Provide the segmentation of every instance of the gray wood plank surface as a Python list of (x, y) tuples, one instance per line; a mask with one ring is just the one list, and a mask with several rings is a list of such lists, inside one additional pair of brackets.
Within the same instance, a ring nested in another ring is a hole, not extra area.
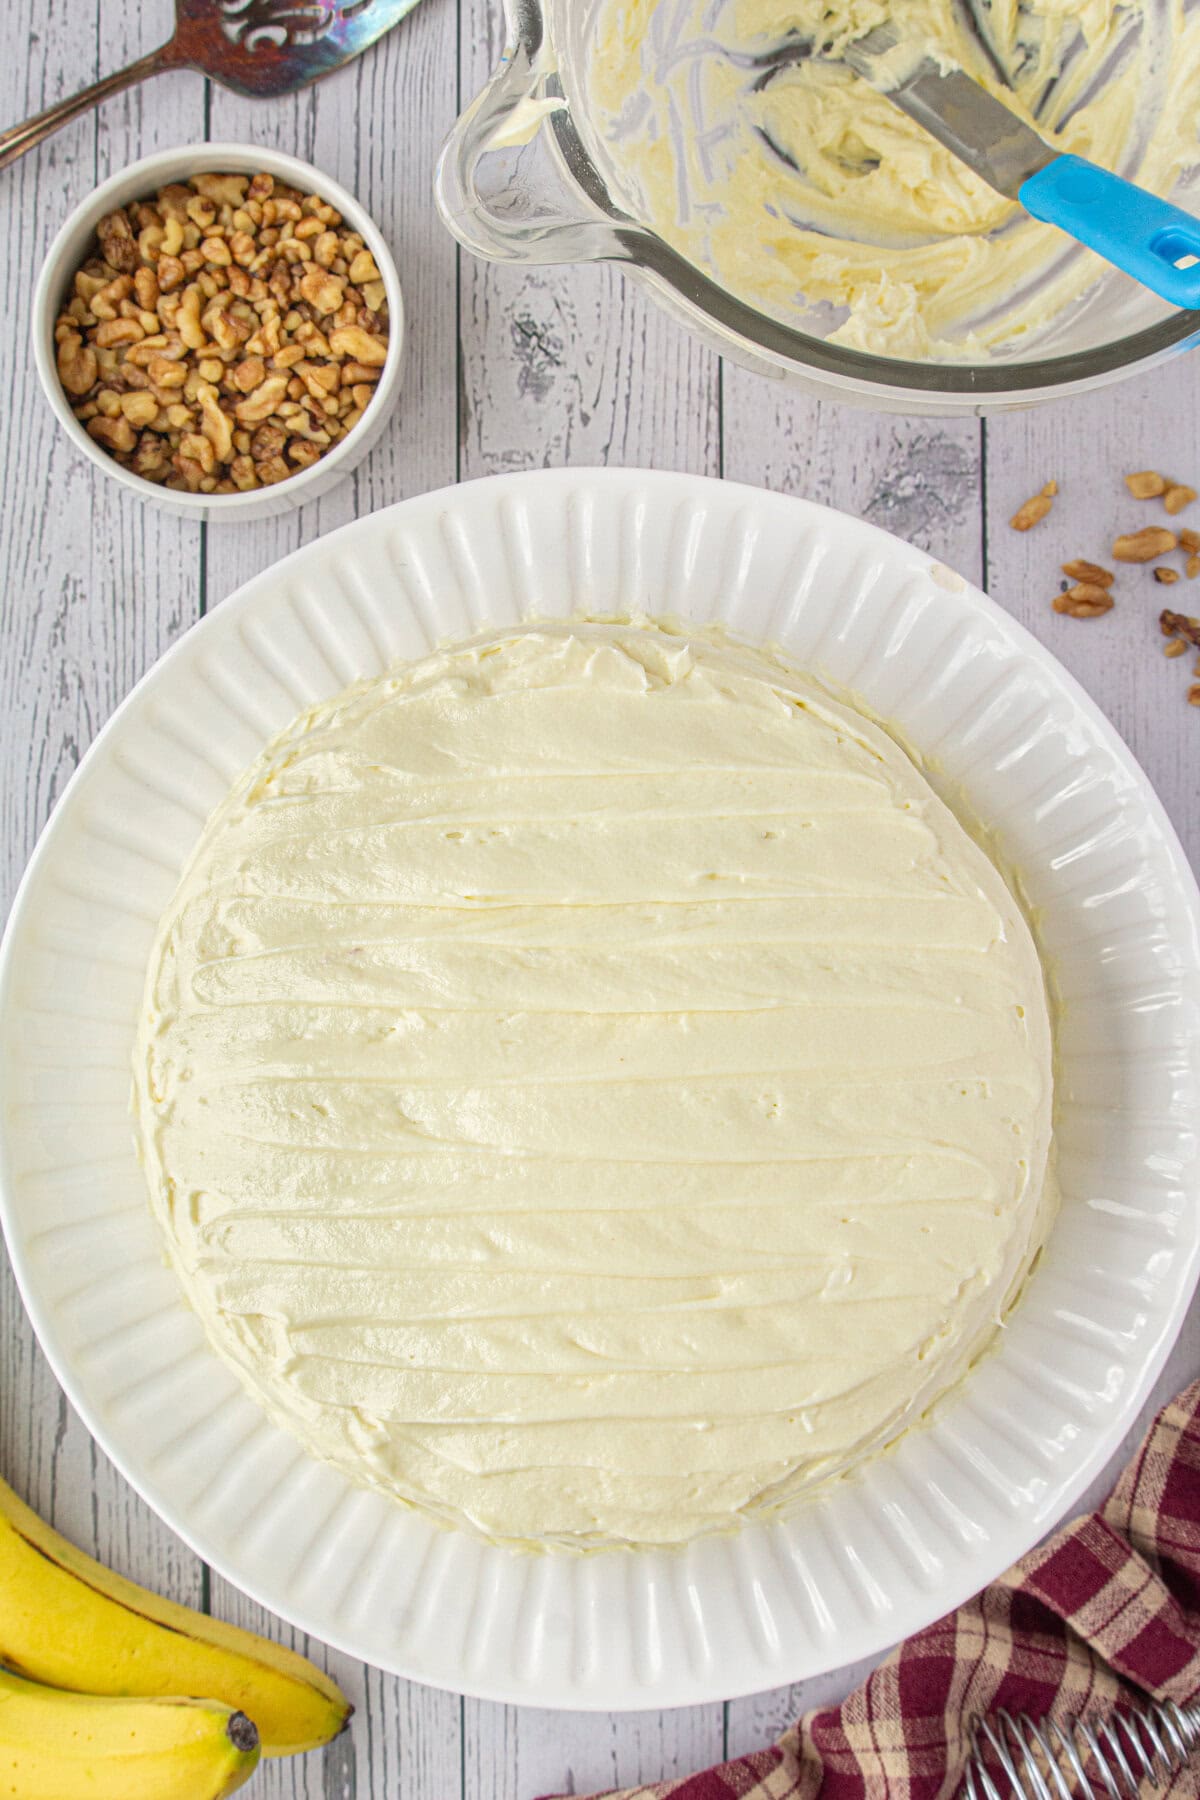
[[(1099, 703), (1142, 764), (1174, 822), (1194, 867), (1200, 864), (1200, 720), (1184, 699), (1196, 657), (1166, 660), (1157, 621), (1162, 607), (1200, 615), (1200, 581), (1159, 586), (1149, 566), (1114, 565), (1110, 553), (1114, 536), (1154, 524), (1200, 528), (1200, 500), (1171, 521), (1158, 501), (1135, 502), (1123, 485), (1126, 472), (1154, 468), (1200, 488), (1200, 375), (1195, 358), (1178, 358), (1149, 377), (1088, 396), (987, 423), (987, 533), (989, 592), (1048, 645)], [(1062, 580), (1060, 563), (1081, 556), (1117, 569), (1113, 611), (1089, 622), (1055, 614), (1050, 607)], [(1061, 488), (1050, 517), (1024, 535), (1007, 524), (1018, 505), (1050, 478)], [(1163, 559), (1178, 568), (1182, 557)]]
[[(460, 321), (460, 475), (466, 478), (552, 464), (648, 466), (720, 474), (719, 361), (664, 319), (640, 287), (613, 268), (518, 268), (482, 263), (464, 254), (461, 260)], [(474, 94), (499, 61), (503, 23), (493, 0), (462, 0), (461, 86), (464, 97)]]
[[(0, 443), (0, 608), (0, 908), (6, 908), (35, 836), (80, 754), (122, 694), (194, 617), (289, 550), (384, 503), (452, 481), (518, 467), (612, 462), (696, 470), (822, 499), (914, 540), (991, 591), (1060, 655), (1112, 718), (1151, 775), (1193, 860), (1200, 858), (1200, 716), (1184, 702), (1190, 659), (1165, 660), (1155, 619), (1164, 600), (1200, 612), (1200, 588), (1157, 588), (1147, 570), (1122, 572), (1115, 612), (1093, 623), (1060, 618), (1049, 609), (1067, 555), (1103, 556), (1114, 534), (1158, 515), (1124, 497), (1121, 474), (1150, 465), (1191, 480), (1200, 469), (1200, 426), (1194, 362), (1088, 400), (988, 422), (898, 419), (817, 402), (719, 363), (663, 317), (635, 284), (613, 269), (505, 270), (458, 257), (428, 198), (434, 158), (459, 104), (474, 93), (500, 53), (499, 7), (491, 0), (428, 0), (366, 60), (293, 100), (262, 106), (174, 75), (115, 100), (0, 178), (0, 207), (14, 270), (8, 332), (0, 337), (0, 388), (9, 402)], [(207, 137), (275, 144), (313, 161), (360, 195), (396, 251), (409, 311), (408, 359), (403, 395), (386, 437), (348, 483), (297, 515), (249, 526), (190, 527), (129, 501), (69, 453), (41, 400), (26, 349), (31, 276), (62, 216), (106, 172), (159, 145)], [(672, 1775), (767, 1741), (805, 1708), (838, 1698), (858, 1676), (854, 1669), (721, 1707), (632, 1715), (562, 1714), (476, 1702), (393, 1679), (310, 1644), (358, 1706), (350, 1732), (321, 1755), (265, 1765), (252, 1791), (272, 1800), (514, 1800)], [(6, 1263), (0, 1259), (0, 1472), (82, 1544), (147, 1583), (291, 1642), (289, 1631), (206, 1570), (130, 1491), (71, 1412), (38, 1350)], [(0, 119), (15, 120), (152, 47), (170, 30), (169, 0), (130, 9), (113, 0), (94, 0), (84, 9), (48, 9), (0, 69)], [(1053, 475), (1063, 491), (1051, 518), (1024, 538), (1007, 528), (1014, 506)], [(1200, 1320), (1191, 1319), (1150, 1403), (1200, 1370)]]
[[(203, 90), (198, 82), (170, 76), (157, 91), (125, 95), (102, 115), (80, 120), (4, 176), (1, 193), (10, 275), (7, 325), (0, 337), (0, 390), (6, 398), (0, 437), (0, 491), (5, 497), (0, 547), (0, 719), (4, 769), (0, 789), (0, 904), (5, 912), (29, 851), (81, 753), (128, 688), (190, 621), (189, 594), (198, 563), (198, 532), (117, 497), (114, 485), (82, 463), (67, 446), (41, 397), (28, 347), (33, 276), (63, 218), (105, 175), (183, 133), (203, 134)], [(131, 1575), (194, 1604), (202, 1595), (203, 1567), (119, 1478), (67, 1403), (36, 1345), (5, 1257), (0, 1260), (0, 1469), (17, 1489), (83, 1547)], [(26, 47), (0, 64), (0, 112), (9, 119), (37, 110), (152, 46), (155, 23), (110, 5), (44, 12)]]
[(725, 367), (723, 385), (724, 477), (816, 500), (855, 515), (920, 545), (978, 584), (984, 575), (980, 499), (983, 429), (975, 419), (914, 419), (872, 413), (810, 398), (739, 369)]
[(548, 1792), (585, 1794), (688, 1774), (724, 1756), (723, 1708), (710, 1706), (621, 1715), (553, 1712), (467, 1702), (463, 1800), (528, 1800)]

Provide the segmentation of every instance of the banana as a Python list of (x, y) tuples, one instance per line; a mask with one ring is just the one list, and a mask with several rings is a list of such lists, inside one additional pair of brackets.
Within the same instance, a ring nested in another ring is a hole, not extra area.
[[(0, 1481), (0, 1660), (36, 1682), (94, 1695), (211, 1697), (254, 1720), (266, 1757), (318, 1748), (342, 1731), (353, 1709), (337, 1686), (307, 1659), (269, 1641), (155, 1595), (105, 1568), (59, 1535)], [(0, 1757), (0, 1797), (6, 1792)]]
[(216, 1702), (173, 1698), (119, 1698), (67, 1692), (32, 1682), (0, 1667), (0, 1795), (6, 1800), (74, 1800), (85, 1794), (103, 1800), (221, 1800), (243, 1785), (257, 1766), (260, 1754), (257, 1730), (246, 1716)]

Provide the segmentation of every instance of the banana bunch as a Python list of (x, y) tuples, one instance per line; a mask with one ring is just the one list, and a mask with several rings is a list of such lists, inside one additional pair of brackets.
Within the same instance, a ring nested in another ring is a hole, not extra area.
[(343, 1730), (352, 1709), (336, 1685), (308, 1660), (267, 1640), (153, 1595), (90, 1558), (53, 1531), (0, 1480), (0, 1800), (72, 1800), (85, 1794), (147, 1800), (219, 1800), (246, 1782), (262, 1755), (279, 1756), (319, 1747)]

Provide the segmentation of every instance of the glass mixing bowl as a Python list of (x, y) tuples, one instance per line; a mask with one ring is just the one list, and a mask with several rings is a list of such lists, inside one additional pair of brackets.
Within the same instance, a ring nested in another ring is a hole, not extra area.
[[(461, 243), (481, 257), (522, 265), (607, 261), (625, 264), (646, 284), (659, 304), (718, 352), (763, 374), (798, 384), (812, 392), (879, 409), (918, 414), (971, 414), (1025, 406), (1119, 381), (1200, 342), (1200, 312), (1178, 312), (1117, 271), (1107, 271), (1031, 345), (978, 362), (907, 361), (853, 350), (825, 340), (834, 323), (814, 308), (806, 330), (761, 311), (723, 288), (627, 209), (606, 166), (604, 145), (586, 114), (587, 64), (599, 0), (505, 0), (507, 43), (497, 72), (458, 121), (438, 163), (436, 194), (445, 221)], [(1165, 31), (1173, 0), (1145, 0), (1143, 29)], [(1171, 196), (1200, 213), (1199, 167)], [(1064, 240), (1064, 258), (1089, 254)], [(1156, 96), (1147, 93), (1142, 109), (1154, 107)]]

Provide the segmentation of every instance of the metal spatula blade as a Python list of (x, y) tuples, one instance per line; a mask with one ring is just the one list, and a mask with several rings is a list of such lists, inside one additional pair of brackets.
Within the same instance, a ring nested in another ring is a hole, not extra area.
[(1178, 308), (1200, 309), (1200, 219), (1082, 158), (1062, 153), (962, 69), (904, 43), (892, 26), (882, 26), (842, 48), (841, 60), (890, 99), (993, 188), (1024, 206), (1030, 214), (1067, 232)]
[(176, 29), (171, 39), (156, 51), (19, 126), (0, 134), (0, 169), (10, 164), (61, 126), (116, 93), (156, 73), (185, 68), (199, 71), (240, 94), (262, 98), (290, 93), (321, 78), (353, 59), (393, 28), (419, 0), (176, 0)]
[(896, 32), (883, 26), (844, 47), (841, 60), (890, 99), (993, 188), (1015, 201), (1025, 181), (1061, 154), (1022, 119), (961, 68), (945, 66), (928, 54), (911, 63), (897, 60), (902, 50)]

